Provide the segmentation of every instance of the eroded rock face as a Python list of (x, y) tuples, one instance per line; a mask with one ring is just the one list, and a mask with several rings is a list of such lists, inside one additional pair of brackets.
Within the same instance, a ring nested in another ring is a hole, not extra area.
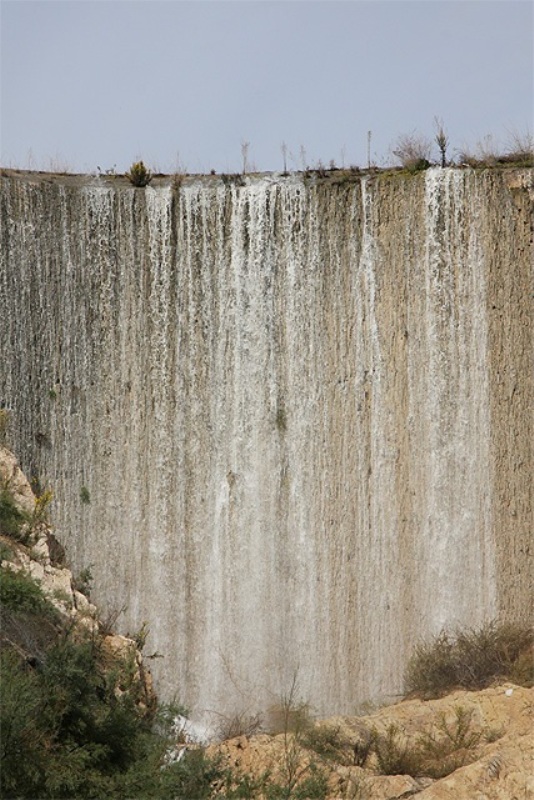
[(18, 509), (27, 515), (28, 521), (24, 527), (20, 542), (7, 537), (2, 537), (8, 545), (8, 551), (12, 554), (1, 562), (3, 567), (16, 571), (24, 571), (40, 584), (43, 593), (61, 614), (72, 619), (76, 624), (93, 631), (98, 631), (97, 609), (86, 597), (76, 590), (74, 578), (70, 569), (53, 563), (50, 550), (50, 543), (56, 541), (50, 527), (44, 519), (35, 516), (38, 505), (37, 499), (26, 476), (22, 471), (15, 456), (5, 446), (0, 446), (0, 486), (7, 491)]
[(132, 686), (137, 687), (136, 696), (136, 701), (146, 708), (150, 708), (154, 705), (155, 699), (151, 673), (145, 666), (142, 655), (133, 639), (117, 634), (110, 634), (104, 637), (102, 644), (104, 652), (108, 653), (113, 660), (120, 659), (127, 667), (126, 673), (119, 682), (116, 693), (121, 694), (127, 691), (131, 691)]
[(267, 771), (279, 782), (287, 780), (288, 755), (297, 763), (296, 771), (304, 778), (310, 774), (309, 765), (313, 763), (328, 773), (328, 799), (388, 800), (415, 795), (422, 800), (508, 800), (533, 797), (534, 793), (534, 689), (505, 684), (477, 692), (458, 691), (436, 701), (408, 700), (361, 717), (334, 717), (316, 724), (334, 729), (343, 741), (357, 744), (366, 730), (383, 736), (393, 725), (398, 732), (399, 747), (416, 748), (426, 735), (433, 732), (436, 737), (445, 724), (453, 736), (458, 734), (458, 712), (468, 721), (468, 737), (474, 744), (458, 754), (465, 764), (444, 777), (438, 779), (420, 775), (379, 775), (376, 757), (371, 753), (364, 767), (346, 765), (324, 758), (306, 746), (306, 736), (294, 738), (293, 734), (242, 736), (211, 747), (210, 751), (221, 755), (226, 763), (239, 774), (251, 774), (258, 778)]
[(31, 514), (34, 512), (36, 499), (29, 482), (25, 475), (22, 471), (15, 456), (5, 447), (0, 445), (0, 488), (7, 488), (18, 508), (25, 513)]

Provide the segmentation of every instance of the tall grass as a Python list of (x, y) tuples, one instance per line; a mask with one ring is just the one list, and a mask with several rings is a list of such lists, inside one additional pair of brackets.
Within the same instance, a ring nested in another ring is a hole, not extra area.
[(455, 689), (478, 690), (485, 688), (497, 681), (507, 680), (524, 686), (534, 686), (534, 629), (525, 625), (492, 621), (477, 629), (458, 631), (454, 634), (444, 631), (431, 641), (417, 646), (407, 666), (405, 677), (405, 692), (409, 695), (417, 695), (427, 699), (442, 696)]

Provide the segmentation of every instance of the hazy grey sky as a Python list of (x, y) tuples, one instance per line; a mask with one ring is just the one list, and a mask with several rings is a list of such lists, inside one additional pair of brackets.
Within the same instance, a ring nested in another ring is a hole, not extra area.
[(443, 118), (454, 149), (473, 144), (489, 133), (504, 144), (508, 131), (533, 131), (533, 6), (530, 0), (425, 0), (313, 1), (143, 0), (39, 0), (1, 0), (1, 161), (4, 166), (69, 168), (74, 171), (116, 168), (122, 172), (138, 157), (161, 171), (173, 171), (179, 164), (191, 172), (240, 170), (242, 141), (250, 141), (249, 160), (260, 170), (282, 169), (281, 141), (294, 156), (289, 166), (300, 167), (302, 146), (308, 163), (367, 164), (367, 131), (372, 130), (372, 154), (376, 163), (391, 162), (387, 152), (399, 134), (416, 130), (432, 137), (434, 116)]

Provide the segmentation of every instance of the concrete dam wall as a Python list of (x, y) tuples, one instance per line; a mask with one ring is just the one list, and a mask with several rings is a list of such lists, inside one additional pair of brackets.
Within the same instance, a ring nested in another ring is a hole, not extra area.
[(135, 631), (146, 620), (150, 630), (146, 651), (164, 656), (151, 661), (161, 696), (176, 696), (195, 711), (255, 711), (277, 701), (297, 676), (299, 694), (321, 714), (353, 711), (362, 700), (390, 699), (402, 690), (403, 668), (415, 642), (447, 626), (475, 626), (493, 617), (524, 618), (532, 611), (532, 491), (532, 171), (434, 169), (416, 176), (308, 177), (186, 178), (178, 185), (162, 179), (138, 190), (120, 179), (5, 174), (0, 180), (0, 400), (10, 411), (9, 441), (24, 469), (55, 490), (51, 516), (75, 570), (94, 565), (94, 599), (110, 611), (126, 608), (119, 621), (124, 631)]

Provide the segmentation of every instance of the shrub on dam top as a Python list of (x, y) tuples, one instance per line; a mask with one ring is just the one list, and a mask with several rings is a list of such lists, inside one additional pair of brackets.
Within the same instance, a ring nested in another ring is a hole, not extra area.
[(141, 160), (132, 164), (129, 171), (125, 175), (133, 185), (137, 187), (144, 187), (148, 185), (152, 179), (152, 173), (147, 168)]
[(478, 629), (459, 631), (454, 635), (444, 631), (430, 643), (424, 643), (417, 646), (408, 664), (405, 676), (405, 694), (421, 696), (426, 699), (442, 696), (456, 689), (480, 690), (497, 681), (507, 680), (526, 687), (534, 685), (534, 629), (516, 624), (491, 622)]

